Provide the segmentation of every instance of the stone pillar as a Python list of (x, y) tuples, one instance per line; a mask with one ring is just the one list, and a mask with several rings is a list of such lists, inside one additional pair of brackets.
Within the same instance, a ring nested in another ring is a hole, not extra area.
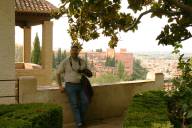
[[(15, 81), (10, 81), (14, 79), (15, 79), (15, 42), (14, 38), (15, 30), (15, 0), (0, 0), (0, 41), (0, 96), (7, 95), (13, 95), (14, 91), (13, 88), (14, 90)], [(3, 80), (8, 80), (6, 81), (1, 81)], [(0, 98), (1, 101), (3, 99), (1, 98)], [(11, 94), (9, 93), (12, 92)], [(6, 101), (8, 100), (7, 98)]]
[(164, 74), (162, 73), (155, 73), (155, 85), (159, 87), (161, 89), (163, 89), (164, 83)]
[(20, 77), (19, 78), (19, 101), (21, 104), (24, 103), (33, 103), (37, 101), (36, 99), (37, 85), (37, 79), (33, 76), (22, 76)]
[(52, 45), (53, 29), (53, 22), (51, 21), (44, 21), (42, 31), (42, 45), (41, 60), (41, 64), (46, 71), (47, 72), (46, 75), (47, 75), (46, 77), (47, 83), (51, 83), (52, 66)]
[(5, 79), (14, 79), (15, 77), (15, 43), (14, 39), (15, 29), (15, 0), (0, 0), (0, 17), (1, 15), (0, 22), (0, 80)]
[(23, 53), (24, 57), (24, 62), (27, 63), (31, 62), (31, 27), (25, 27), (23, 28), (24, 30), (24, 49)]

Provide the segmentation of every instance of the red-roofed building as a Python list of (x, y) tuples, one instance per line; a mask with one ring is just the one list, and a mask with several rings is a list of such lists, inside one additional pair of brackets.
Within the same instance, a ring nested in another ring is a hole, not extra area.
[(86, 53), (87, 54), (87, 58), (89, 62), (89, 64), (91, 64), (94, 69), (93, 69), (95, 72), (96, 76), (98, 76), (105, 73), (113, 73), (117, 72), (117, 67), (115, 67), (105, 66), (105, 65), (107, 58), (107, 57), (114, 58), (116, 59), (114, 60), (120, 61), (125, 65), (125, 69), (128, 75), (131, 75), (133, 72), (133, 54), (131, 53), (127, 53), (126, 49), (121, 49), (119, 53), (115, 53), (115, 50), (113, 49), (107, 49), (107, 51), (105, 52), (81, 52), (80, 55), (82, 57), (84, 57)]

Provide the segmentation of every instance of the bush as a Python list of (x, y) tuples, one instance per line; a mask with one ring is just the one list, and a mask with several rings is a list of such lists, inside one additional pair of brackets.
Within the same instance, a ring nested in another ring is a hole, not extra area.
[(165, 92), (161, 91), (150, 91), (142, 94), (137, 94), (139, 95), (134, 96), (132, 103), (128, 108), (128, 110), (125, 116), (125, 118), (123, 126), (125, 128), (170, 128), (172, 127), (168, 118), (167, 113), (167, 97), (165, 96)]
[(179, 58), (178, 68), (180, 71), (180, 75), (176, 77), (172, 80), (173, 85), (173, 89), (170, 91), (169, 92), (168, 108), (169, 116), (171, 123), (175, 125), (173, 126), (176, 128), (192, 128), (192, 58), (187, 59), (183, 56), (185, 55), (183, 53)]
[(40, 104), (26, 104), (8, 105), (0, 105), (0, 124), (1, 128), (62, 128), (62, 116), (63, 116), (62, 112), (62, 108), (56, 105), (50, 104), (42, 104), (38, 103)]

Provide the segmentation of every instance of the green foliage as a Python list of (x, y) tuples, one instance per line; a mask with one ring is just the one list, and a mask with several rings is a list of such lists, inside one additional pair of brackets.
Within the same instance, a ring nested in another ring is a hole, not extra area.
[(61, 60), (65, 59), (67, 56), (66, 50), (64, 50), (61, 55)]
[(54, 52), (53, 50), (52, 59), (52, 68), (55, 69), (56, 67), (56, 57)]
[(102, 52), (103, 51), (101, 47), (100, 49), (96, 49), (96, 52)]
[(62, 60), (62, 55), (61, 48), (59, 48), (57, 52), (56, 61), (56, 65), (59, 65)]
[(131, 106), (130, 104), (129, 106), (124, 119), (123, 128), (172, 128), (167, 115), (167, 96), (164, 94), (167, 94), (163, 91), (150, 91), (148, 92), (142, 93), (134, 96), (133, 99)]
[(55, 69), (61, 62), (62, 61), (68, 56), (66, 50), (62, 51), (60, 47), (56, 52), (53, 52), (53, 68)]
[(62, 128), (62, 116), (63, 116), (62, 112), (62, 108), (56, 105), (50, 104), (20, 104), (18, 105), (0, 105), (0, 124), (1, 128)]
[(184, 56), (182, 54), (179, 59), (178, 67), (181, 71), (181, 75), (173, 79), (173, 81), (174, 89), (169, 92), (170, 94), (168, 105), (169, 112), (169, 116), (170, 120), (174, 125), (177, 128), (183, 128), (184, 126), (191, 127), (192, 125), (192, 65), (191, 61), (192, 62), (191, 58), (190, 58), (186, 60), (182, 57)]
[(88, 57), (86, 52), (85, 55), (84, 59), (86, 64), (88, 64)]
[[(68, 55), (67, 54), (66, 50), (62, 51), (60, 47), (56, 52), (53, 52), (53, 54), (52, 58), (53, 56), (52, 69), (53, 67), (52, 72), (52, 79), (55, 83), (56, 79), (56, 69), (57, 67), (61, 62), (62, 61), (66, 58), (67, 58)], [(64, 79), (65, 78), (61, 77), (61, 80), (64, 81)]]
[(142, 17), (148, 14), (151, 14), (151, 18), (155, 17), (162, 18), (166, 18), (168, 19), (167, 23), (164, 28), (156, 39), (159, 40), (159, 44), (176, 46), (176, 42), (177, 43), (181, 44), (181, 42), (188, 39), (192, 37), (190, 29), (189, 29), (192, 25), (192, 19), (191, 21), (192, 13), (192, 4), (191, 0), (127, 0), (128, 4), (127, 10), (123, 11), (121, 8), (125, 1), (115, 0), (63, 0), (59, 10), (56, 12), (54, 12), (54, 17), (58, 18), (62, 15), (67, 15), (68, 19), (69, 27), (68, 33), (69, 32), (74, 43), (79, 43), (79, 39), (86, 41), (92, 40), (97, 38), (102, 35), (109, 37), (111, 38), (108, 43), (111, 48), (116, 47), (119, 40), (118, 37), (118, 33), (122, 31), (126, 32), (130, 30), (134, 31), (137, 29)]
[(120, 79), (121, 80), (127, 80), (128, 78), (127, 72), (125, 71), (125, 67), (124, 63), (120, 61), (119, 63), (118, 61), (117, 67), (117, 71), (118, 69), (117, 75)]
[(146, 68), (142, 67), (141, 64), (140, 60), (134, 59), (133, 66), (133, 73), (130, 78), (130, 80), (145, 80), (146, 78), (147, 72), (148, 72)]
[(117, 70), (114, 74), (114, 72), (112, 73), (106, 73), (101, 75), (101, 76), (94, 78), (95, 77), (91, 78), (91, 82), (94, 83), (100, 84), (107, 83), (113, 83), (123, 81), (125, 81), (129, 79), (129, 75), (128, 77), (126, 70), (125, 72), (125, 67), (123, 63), (122, 62), (118, 62), (117, 67), (114, 67), (114, 69), (117, 68)]
[(143, 8), (144, 7), (152, 3), (154, 1), (152, 0), (136, 0), (138, 1), (132, 0), (128, 0), (129, 6), (129, 8), (133, 10), (134, 12), (141, 11)]
[(41, 60), (41, 51), (39, 38), (37, 33), (36, 32), (35, 40), (34, 40), (32, 53), (31, 60), (32, 63), (38, 64), (42, 63), (40, 62)]
[(115, 59), (116, 58), (107, 57), (106, 59), (105, 66), (114, 67), (115, 67), (116, 62)]
[(111, 38), (109, 42), (110, 47), (114, 47), (117, 45), (118, 39), (117, 35), (117, 31), (120, 30), (126, 31), (129, 26), (133, 21), (133, 17), (129, 14), (121, 13), (120, 11), (121, 7), (120, 4), (121, 4), (120, 0), (112, 0), (114, 1), (106, 0), (90, 0), (86, 1), (78, 0), (73, 0), (71, 1), (62, 1), (63, 4), (60, 7), (59, 11), (54, 13), (56, 17), (58, 17), (64, 14), (68, 16), (69, 30), (68, 30), (70, 34), (73, 41), (73, 42), (78, 43), (78, 39), (83, 39), (81, 40), (88, 41), (94, 39), (96, 39), (102, 34)]
[(98, 77), (94, 78), (94, 77), (90, 79), (91, 81), (91, 83), (102, 84), (106, 83), (110, 83), (119, 82), (120, 81), (119, 77), (111, 73), (107, 73), (105, 74), (104, 74)]
[(31, 123), (27, 121), (19, 119), (15, 119), (3, 118), (4, 119), (0, 119), (0, 122), (1, 128), (32, 128)]

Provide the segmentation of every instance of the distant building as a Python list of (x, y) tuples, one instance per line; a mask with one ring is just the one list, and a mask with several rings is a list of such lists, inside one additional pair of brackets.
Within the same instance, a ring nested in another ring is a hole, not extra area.
[(120, 53), (115, 53), (115, 50), (113, 49), (107, 49), (107, 51), (105, 52), (95, 52), (91, 51), (87, 52), (81, 52), (80, 55), (81, 57), (85, 57), (85, 54), (87, 54), (87, 59), (89, 64), (91, 64), (94, 71), (94, 74), (96, 74), (96, 76), (99, 76), (103, 74), (104, 73), (113, 73), (117, 72), (117, 68), (115, 67), (111, 67), (105, 66), (105, 64), (107, 57), (113, 58), (117, 61), (121, 61), (125, 66), (125, 70), (129, 76), (130, 75), (133, 73), (133, 54), (131, 53), (127, 53), (126, 49), (122, 49), (121, 48)]
[(113, 49), (107, 49), (106, 56), (112, 58), (116, 57), (115, 56), (115, 50)]
[(148, 70), (147, 78), (151, 78), (155, 76), (153, 75), (156, 73), (163, 73), (164, 75), (164, 79), (172, 79), (172, 78), (177, 76), (181, 74), (180, 70), (177, 67), (178, 62), (178, 58), (168, 54), (150, 54), (146, 55), (140, 55), (134, 56), (138, 59), (141, 60), (141, 65)]
[(120, 61), (124, 63), (126, 72), (129, 74), (127, 75), (131, 75), (133, 72), (133, 54), (131, 53), (127, 53), (127, 50), (125, 49), (120, 49), (120, 52), (119, 53), (115, 53), (115, 59), (118, 61)]

